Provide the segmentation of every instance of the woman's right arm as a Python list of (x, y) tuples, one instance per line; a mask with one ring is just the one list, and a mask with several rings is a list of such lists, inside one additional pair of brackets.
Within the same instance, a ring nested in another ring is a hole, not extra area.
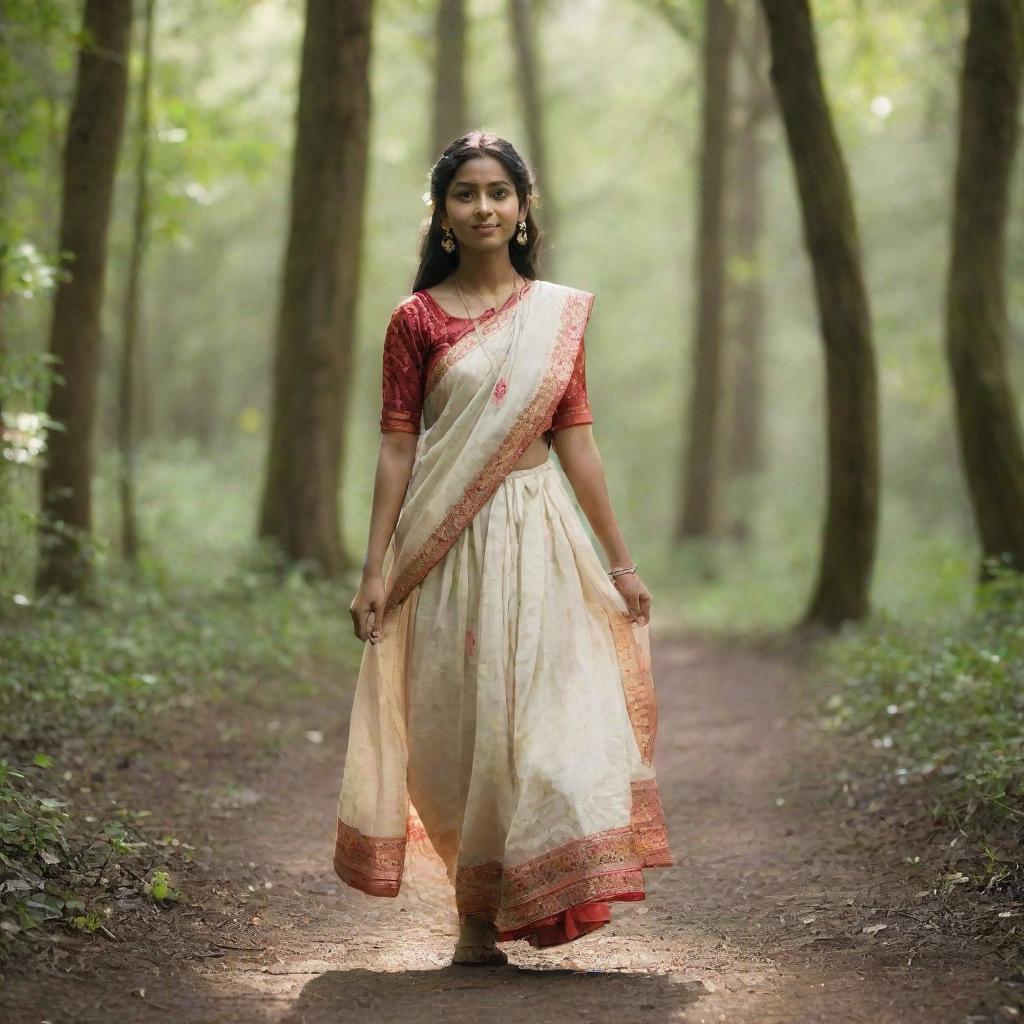
[(380, 426), (380, 442), (373, 494), (368, 543), (358, 590), (350, 606), (355, 632), (360, 640), (376, 643), (381, 634), (386, 582), (383, 578), (383, 562), (400, 514), (413, 468), (420, 431), (423, 396), (424, 339), (414, 318), (410, 323), (406, 304), (400, 304), (393, 312), (384, 338), (382, 366), (382, 400)]
[[(381, 432), (371, 511), (368, 543), (359, 586), (350, 608), (356, 635), (360, 640), (375, 643), (380, 638), (385, 592), (383, 573), (384, 556), (396, 526), (405, 496), (415, 459), (418, 434), (400, 430), (387, 430)], [(372, 613), (373, 617), (372, 628), (368, 620)]]

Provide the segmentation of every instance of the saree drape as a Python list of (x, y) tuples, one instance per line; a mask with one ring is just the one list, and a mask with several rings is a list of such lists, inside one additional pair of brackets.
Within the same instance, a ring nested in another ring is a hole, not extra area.
[(657, 713), (647, 626), (630, 624), (625, 602), (605, 573), (552, 461), (522, 471), (512, 469), (532, 440), (542, 433), (569, 380), (593, 303), (592, 293), (535, 280), (515, 302), (466, 335), (432, 366), (425, 382), (422, 431), (407, 493), (384, 563), (386, 601), (379, 643), (365, 645), (354, 698), (338, 809), (334, 869), (344, 882), (370, 895), (397, 896), (411, 851), (428, 846), (443, 864), (460, 914), (484, 913), (494, 921), (501, 941), (524, 937), (537, 946), (568, 941), (608, 921), (607, 901), (644, 899), (643, 868), (673, 864), (653, 763)]

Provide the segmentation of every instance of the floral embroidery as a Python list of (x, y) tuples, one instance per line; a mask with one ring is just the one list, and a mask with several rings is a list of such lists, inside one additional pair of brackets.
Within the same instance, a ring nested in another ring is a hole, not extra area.
[(610, 625), (623, 684), (626, 706), (643, 764), (652, 764), (658, 712), (649, 654), (634, 636), (634, 627), (617, 611), (609, 611), (607, 617)]
[(656, 778), (633, 781), (630, 824), (579, 838), (521, 864), (505, 865), (495, 861), (457, 868), (455, 883), (457, 909), (462, 914), (486, 912), (495, 914), (495, 925), (501, 930), (511, 930), (555, 914), (586, 901), (596, 899), (642, 899), (645, 892), (641, 868), (673, 865)]
[(493, 391), (492, 396), (495, 405), (500, 406), (508, 389), (507, 380), (503, 377), (498, 380)]
[(631, 826), (644, 867), (669, 866), (673, 864), (663, 809), (656, 779), (652, 778), (632, 782)]
[(338, 819), (333, 866), (338, 877), (351, 886), (371, 895), (392, 897), (398, 895), (404, 866), (407, 837), (381, 837), (365, 835)]
[[(424, 387), (425, 398), (431, 394), (450, 367), (479, 344), (472, 324), (458, 318), (452, 319), (441, 313), (437, 315), (428, 301), (420, 300), (422, 310), (427, 322), (427, 334), (444, 339), (442, 343), (451, 345), (428, 365)], [(513, 314), (518, 303), (510, 301), (490, 317), (477, 323), (482, 335), (487, 336), (495, 332), (504, 325)], [(530, 289), (524, 289), (523, 296)]]
[(385, 335), (382, 362), (382, 408), (380, 422), (381, 430), (398, 430), (418, 434), (423, 400), (422, 375), (422, 356), (413, 333), (405, 317), (403, 307), (399, 306), (393, 313)]
[(475, 633), (471, 630), (467, 629), (465, 634), (466, 640), (466, 654), (471, 657), (475, 655), (477, 646), (477, 638)]

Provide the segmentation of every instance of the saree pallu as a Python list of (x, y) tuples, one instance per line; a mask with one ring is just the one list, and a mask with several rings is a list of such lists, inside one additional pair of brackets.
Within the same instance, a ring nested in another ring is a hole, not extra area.
[(643, 868), (673, 865), (653, 762), (657, 715), (647, 626), (630, 624), (626, 603), (605, 573), (552, 460), (529, 469), (511, 470), (529, 443), (542, 432), (569, 378), (594, 296), (548, 282), (534, 281), (518, 302), (483, 325), (485, 352), (472, 332), (446, 353), (427, 377), (421, 438), (405, 501), (385, 561), (386, 601), (380, 642), (365, 645), (355, 695), (337, 819), (334, 867), (342, 881), (370, 895), (397, 896), (409, 856), (428, 847), (444, 866), (459, 914), (484, 914), (495, 923), (500, 942), (523, 937), (536, 946), (560, 944), (598, 928), (610, 919), (608, 902), (644, 899)]

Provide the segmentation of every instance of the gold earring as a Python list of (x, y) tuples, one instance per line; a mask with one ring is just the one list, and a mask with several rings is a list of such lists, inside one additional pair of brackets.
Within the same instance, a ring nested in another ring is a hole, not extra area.
[(450, 228), (446, 227), (442, 227), (443, 239), (442, 237), (441, 245), (446, 253), (451, 254), (455, 248), (455, 242), (453, 234)]
[(519, 231), (516, 237), (517, 244), (526, 245), (528, 241), (526, 221), (525, 220), (519, 223)]

